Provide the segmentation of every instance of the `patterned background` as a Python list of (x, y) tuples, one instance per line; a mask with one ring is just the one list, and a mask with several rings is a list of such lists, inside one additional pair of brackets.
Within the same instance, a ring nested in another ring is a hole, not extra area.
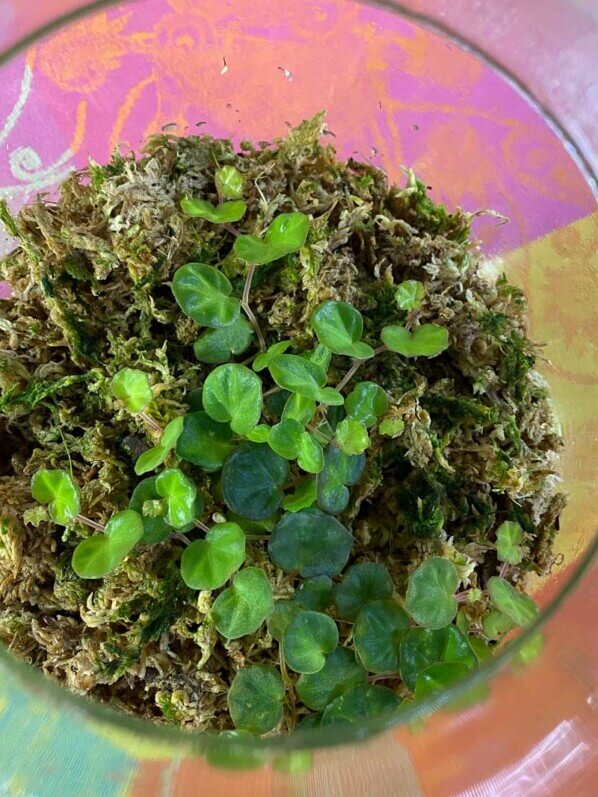
[[(568, 442), (565, 470), (572, 498), (560, 544), (569, 566), (589, 537), (596, 517), (596, 457), (588, 443), (596, 437), (595, 408), (598, 404), (595, 309), (597, 217), (591, 193), (556, 137), (528, 105), (496, 75), (452, 45), (392, 15), (343, 0), (324, 0), (305, 3), (287, 0), (139, 0), (76, 23), (18, 57), (0, 71), (0, 193), (15, 209), (41, 191), (50, 191), (74, 167), (83, 167), (90, 155), (102, 163), (116, 146), (137, 149), (144, 138), (166, 126), (179, 134), (200, 130), (233, 138), (269, 139), (324, 107), (340, 154), (369, 159), (386, 169), (393, 180), (401, 180), (400, 164), (410, 165), (432, 188), (435, 199), (470, 210), (493, 208), (511, 219), (508, 225), (487, 217), (475, 222), (489, 255), (504, 258), (505, 266), (531, 299), (533, 336), (547, 342), (545, 370), (554, 389)], [(0, 794), (50, 797), (191, 794), (199, 776), (215, 795), (239, 788), (246, 794), (287, 793), (289, 783), (267, 770), (251, 779), (180, 764), (176, 757), (118, 738), (89, 724), (71, 721), (31, 692), (23, 691), (7, 674), (0, 684), (0, 733), (12, 743), (0, 743)], [(10, 18), (10, 0), (0, 0), (0, 20)], [(413, 778), (409, 761), (402, 763), (402, 778)], [(345, 794), (337, 783), (321, 794)], [(0, 253), (13, 245), (0, 234)]]

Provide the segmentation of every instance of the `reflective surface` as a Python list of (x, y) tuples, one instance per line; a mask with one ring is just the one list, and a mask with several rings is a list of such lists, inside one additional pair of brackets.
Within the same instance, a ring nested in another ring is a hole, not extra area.
[[(325, 106), (339, 155), (371, 159), (400, 181), (400, 164), (412, 165), (434, 189), (434, 198), (471, 210), (492, 207), (512, 219), (506, 226), (489, 217), (478, 219), (476, 230), (491, 257), (503, 259), (512, 279), (524, 287), (531, 302), (532, 336), (548, 342), (544, 371), (553, 386), (568, 443), (564, 461), (566, 486), (571, 496), (550, 577), (537, 585), (537, 599), (545, 607), (569, 585), (571, 592), (543, 630), (544, 643), (540, 654), (525, 668), (510, 653), (490, 665), (500, 673), (480, 672), (478, 678), (487, 682), (481, 699), (463, 709), (446, 709), (423, 721), (389, 730), (367, 742), (349, 744), (337, 734), (306, 739), (314, 759), (285, 755), (282, 750), (301, 743), (296, 739), (271, 742), (269, 752), (214, 748), (207, 739), (144, 726), (50, 687), (37, 672), (23, 671), (3, 656), (0, 698), (0, 791), (41, 795), (196, 794), (200, 786), (211, 793), (343, 795), (348, 794), (562, 794), (590, 795), (597, 773), (592, 675), (598, 662), (592, 626), (597, 604), (591, 575), (575, 586), (576, 571), (596, 529), (596, 407), (598, 403), (595, 318), (596, 207), (586, 180), (551, 127), (498, 75), (476, 58), (388, 10), (338, 0), (296, 3), (264, 0), (249, 4), (236, 0), (139, 0), (74, 22), (9, 60), (0, 70), (0, 192), (15, 208), (42, 190), (50, 192), (71, 168), (84, 165), (89, 155), (104, 162), (117, 143), (135, 149), (148, 134), (174, 124), (177, 133), (194, 132), (199, 122), (213, 135), (267, 139)], [(411, 4), (471, 41), (485, 43), (492, 57), (512, 70), (577, 140), (587, 164), (592, 158), (582, 63), (591, 19), (588, 4), (547, 1), (541, 25), (527, 27), (527, 53), (535, 43), (535, 59), (524, 58), (517, 42), (526, 18), (526, 3), (489, 4), (426, 2)], [(28, 32), (84, 4), (76, 1), (35, 4), (10, 0), (0, 7), (5, 50)], [(553, 83), (555, 40), (568, 82)], [(247, 767), (242, 773), (221, 768), (224, 764)], [(306, 770), (290, 776), (282, 770), (291, 767)], [(348, 732), (364, 737), (371, 728)], [(566, 57), (575, 52), (574, 70)]]

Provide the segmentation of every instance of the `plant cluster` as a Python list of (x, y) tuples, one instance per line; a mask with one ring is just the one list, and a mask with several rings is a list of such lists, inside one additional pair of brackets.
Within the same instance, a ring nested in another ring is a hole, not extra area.
[[(557, 444), (545, 390), (532, 373), (532, 347), (523, 335), (523, 297), (504, 280), (487, 288), (479, 277), (466, 214), (450, 214), (430, 201), (422, 183), (410, 174), (405, 189), (389, 188), (379, 170), (352, 162), (341, 164), (318, 141), (323, 119), (308, 120), (273, 150), (250, 148), (236, 156), (227, 141), (156, 140), (146, 168), (117, 156), (109, 166), (92, 165), (89, 184), (68, 183), (59, 208), (48, 214), (39, 207), (14, 225), (22, 244), (7, 273), (22, 294), (18, 308), (28, 326), (7, 318), (16, 356), (0, 362), (0, 435), (14, 449), (8, 474), (0, 474), (1, 575), (0, 635), (26, 656), (54, 634), (51, 670), (75, 688), (137, 708), (149, 691), (164, 720), (231, 732), (258, 734), (360, 721), (396, 711), (454, 682), (485, 659), (510, 630), (529, 625), (538, 609), (522, 589), (526, 572), (545, 568), (562, 498), (555, 494), (551, 458)], [(23, 586), (32, 583), (51, 609), (32, 645), (21, 605), (36, 605)], [(145, 192), (143, 218), (126, 202), (120, 216), (110, 215), (128, 189)], [(81, 675), (66, 674), (61, 649), (81, 653)], [(44, 549), (51, 571), (33, 553), (35, 536), (52, 543)], [(83, 206), (103, 235), (81, 233)], [(60, 256), (44, 260), (34, 227)], [(109, 310), (97, 320), (88, 309), (102, 295)], [(52, 219), (66, 208), (75, 220), (54, 230)], [(146, 236), (143, 225), (151, 218), (169, 221)], [(147, 684), (131, 690), (142, 659)], [(51, 359), (53, 351), (68, 351), (65, 369)], [(37, 316), (48, 318), (43, 336), (34, 330)], [(81, 617), (85, 641), (70, 635)]]

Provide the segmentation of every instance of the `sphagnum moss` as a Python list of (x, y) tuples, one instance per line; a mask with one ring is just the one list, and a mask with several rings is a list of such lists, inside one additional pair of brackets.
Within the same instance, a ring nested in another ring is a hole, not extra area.
[(19, 244), (0, 264), (16, 295), (2, 304), (0, 319), (0, 437), (4, 454), (0, 476), (0, 636), (11, 649), (72, 689), (143, 717), (201, 730), (237, 728), (257, 734), (292, 730), (309, 714), (308, 724), (337, 724), (395, 711), (402, 699), (420, 699), (478, 664), (511, 628), (531, 623), (537, 608), (523, 590), (527, 573), (546, 571), (564, 497), (557, 490), (560, 441), (547, 387), (535, 369), (536, 349), (526, 336), (526, 299), (503, 277), (490, 277), (470, 236), (471, 215), (434, 204), (411, 171), (403, 188), (388, 185), (385, 174), (367, 163), (337, 161), (333, 147), (320, 144), (324, 115), (318, 115), (270, 146), (233, 145), (210, 137), (153, 137), (141, 158), (116, 154), (106, 167), (93, 163), (64, 182), (56, 204), (41, 197), (13, 218), (2, 204), (0, 217)]

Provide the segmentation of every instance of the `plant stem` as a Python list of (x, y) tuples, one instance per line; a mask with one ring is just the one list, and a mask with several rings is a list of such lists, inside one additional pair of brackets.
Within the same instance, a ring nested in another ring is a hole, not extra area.
[(374, 356), (378, 356), (378, 355), (387, 351), (388, 351), (388, 349), (386, 345), (382, 345), (374, 350)]
[(348, 383), (357, 371), (366, 360), (364, 359), (355, 359), (347, 372), (343, 378), (336, 387), (336, 390), (339, 391), (343, 389)]
[(185, 544), (190, 546), (191, 542), (187, 536), (181, 533), (173, 533), (171, 536), (174, 538), (179, 540), (183, 542)]
[(202, 530), (206, 533), (210, 531), (210, 527), (209, 527), (201, 521), (196, 519), (193, 523), (198, 528)]
[(237, 229), (230, 224), (226, 223), (225, 223), (221, 226), (229, 232), (236, 237), (240, 236), (241, 234)]
[(282, 388), (276, 386), (263, 393), (263, 398), (267, 397), (268, 396), (273, 395), (277, 393), (282, 391)]
[(507, 562), (503, 562), (500, 570), (499, 575), (500, 578), (504, 578), (508, 570), (508, 564)]
[(162, 434), (163, 430), (161, 426), (152, 418), (144, 412), (136, 413), (140, 419), (149, 426), (152, 430)]
[(321, 441), (327, 444), (331, 443), (335, 444), (333, 440), (314, 426), (310, 424), (306, 424), (305, 427), (315, 436), (320, 437)]
[(105, 526), (80, 514), (78, 514), (73, 517), (73, 519), (98, 531), (103, 532), (105, 531)]
[(258, 321), (249, 304), (249, 300), (251, 285), (255, 271), (255, 266), (250, 264), (248, 271), (241, 301), (242, 307), (250, 322), (253, 327), (258, 339), (261, 352), (267, 349), (265, 340), (260, 328)]

